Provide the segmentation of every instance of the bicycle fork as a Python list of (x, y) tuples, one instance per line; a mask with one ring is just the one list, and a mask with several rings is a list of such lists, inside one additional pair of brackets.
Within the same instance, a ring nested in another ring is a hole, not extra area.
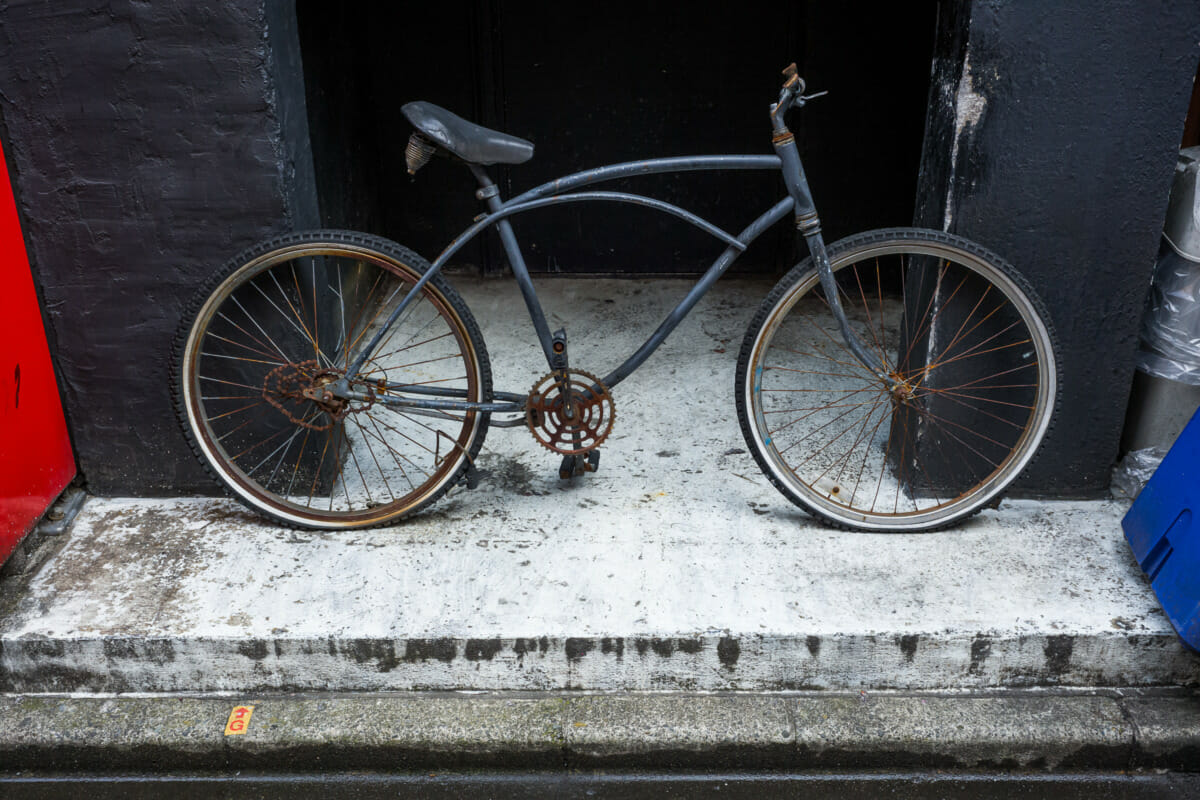
[(773, 116), (775, 131), (772, 141), (775, 149), (781, 160), (782, 174), (788, 191), (794, 202), (795, 222), (798, 236), (803, 237), (816, 267), (819, 279), (832, 313), (837, 321), (842, 338), (855, 358), (893, 390), (898, 386), (897, 380), (889, 374), (875, 353), (868, 349), (851, 328), (839, 298), (839, 291), (825, 247), (820, 227), (820, 222), (793, 135), (783, 123), (782, 116)]

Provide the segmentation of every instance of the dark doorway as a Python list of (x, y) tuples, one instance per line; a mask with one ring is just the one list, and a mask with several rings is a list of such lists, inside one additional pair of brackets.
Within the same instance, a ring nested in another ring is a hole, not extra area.
[[(852, 5), (746, 2), (714, 15), (667, 3), (521, 4), (490, 1), (430, 4), (339, 4), (297, 0), (312, 145), (323, 225), (367, 230), (399, 241), (431, 258), (480, 211), (470, 174), (459, 165), (438, 158), (414, 179), (405, 174), (403, 151), (410, 129), (399, 109), (408, 100), (427, 99), (474, 121), (532, 140), (537, 148), (531, 163), (491, 171), (506, 196), (559, 175), (612, 162), (671, 155), (771, 152), (767, 107), (779, 89), (781, 67), (796, 59), (811, 89), (831, 92), (792, 119), (829, 240), (865, 228), (912, 223), (936, 18), (934, 4), (873, 6), (868, 14)], [(699, 273), (721, 247), (683, 222), (645, 210), (607, 205), (559, 207), (516, 221), (531, 270), (552, 273), (650, 275)], [(784, 193), (780, 179), (772, 173), (693, 174), (639, 179), (633, 189), (680, 204), (737, 232)], [(789, 266), (796, 255), (791, 232), (783, 225), (735, 262), (735, 271), (771, 274)], [(492, 272), (505, 268), (495, 239), (462, 250), (459, 263)]]

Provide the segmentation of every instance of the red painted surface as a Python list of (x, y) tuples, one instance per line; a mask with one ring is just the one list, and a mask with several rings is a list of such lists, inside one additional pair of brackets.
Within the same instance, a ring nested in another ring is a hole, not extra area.
[(4, 561), (75, 474), (75, 465), (38, 303), (6, 166), (0, 153), (0, 562)]

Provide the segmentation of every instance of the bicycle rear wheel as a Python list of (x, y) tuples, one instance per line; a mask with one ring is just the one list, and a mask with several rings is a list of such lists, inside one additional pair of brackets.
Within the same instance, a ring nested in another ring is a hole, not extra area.
[[(394, 522), (430, 504), (462, 479), (482, 444), (488, 422), (487, 413), (425, 411), (386, 405), (379, 397), (399, 395), (395, 384), (439, 392), (441, 397), (481, 402), (491, 398), (491, 374), (486, 350), (475, 321), (457, 293), (437, 275), (394, 324), (358, 374), (347, 375), (347, 368), (430, 265), (417, 255), (385, 239), (347, 232), (318, 231), (284, 236), (254, 247), (236, 257), (198, 293), (177, 337), (174, 381), (177, 411), (194, 451), (232, 495), (253, 509), (287, 525), (324, 529), (362, 528)], [(327, 393), (328, 384), (344, 379), (370, 400), (343, 401)]]
[(967, 240), (937, 231), (894, 229), (857, 234), (828, 248), (844, 310), (860, 340), (880, 358), (893, 382), (892, 386), (866, 369), (846, 348), (810, 258), (794, 269), (769, 294), (748, 329), (739, 357), (736, 379), (738, 417), (750, 450), (769, 479), (785, 496), (819, 518), (839, 527), (885, 532), (932, 530), (956, 523), (992, 503), (1031, 461), (1053, 418), (1058, 380), (1055, 336), (1043, 305), (1022, 277), (999, 257)]

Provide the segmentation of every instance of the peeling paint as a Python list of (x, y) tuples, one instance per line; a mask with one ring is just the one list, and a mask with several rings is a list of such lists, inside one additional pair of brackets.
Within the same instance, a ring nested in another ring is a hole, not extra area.
[(969, 51), (962, 65), (962, 70), (954, 99), (954, 129), (950, 159), (949, 189), (947, 196), (943, 222), (943, 230), (950, 231), (954, 216), (954, 206), (956, 190), (955, 182), (958, 176), (960, 147), (969, 146), (971, 138), (983, 119), (987, 108), (987, 98), (976, 88)]

